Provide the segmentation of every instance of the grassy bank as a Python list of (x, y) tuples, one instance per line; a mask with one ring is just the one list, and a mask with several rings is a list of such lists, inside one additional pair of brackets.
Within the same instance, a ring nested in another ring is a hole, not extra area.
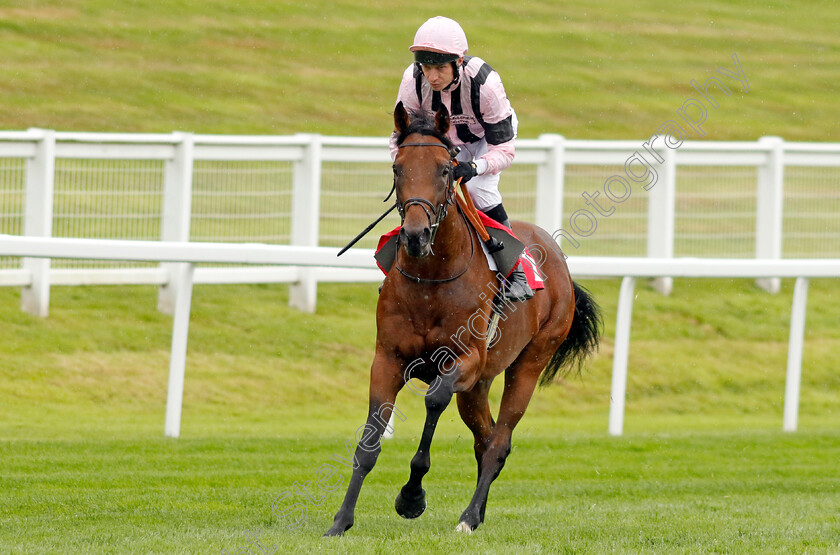
[[(218, 434), (295, 435), (301, 429), (327, 429), (337, 420), (353, 414), (352, 423), (363, 419), (375, 333), (373, 312), (377, 297), (376, 284), (321, 286), (316, 314), (301, 314), (287, 307), (288, 286), (196, 286), (187, 358), (183, 436), (196, 437)], [(4, 398), (2, 438), (122, 437), (127, 433), (156, 438), (162, 428), (172, 319), (157, 312), (155, 287), (55, 288), (52, 293), (50, 318), (41, 320), (19, 311), (17, 290), (0, 289), (3, 363), (0, 373), (0, 394)], [(640, 283), (634, 307), (627, 406), (627, 430), (661, 429), (656, 418), (682, 415), (698, 428), (716, 429), (723, 420), (732, 431), (744, 426), (779, 429), (782, 412), (792, 281), (784, 280), (781, 294), (769, 296), (748, 280), (677, 280), (671, 297), (664, 297)], [(840, 358), (835, 280), (814, 280), (810, 289), (803, 364), (802, 425), (821, 427), (838, 421), (837, 391), (840, 386), (836, 371)], [(585, 281), (604, 308), (606, 327), (600, 351), (581, 376), (568, 376), (564, 382), (538, 392), (526, 419), (594, 417), (600, 431), (606, 426), (618, 280)], [(422, 412), (421, 401), (405, 391), (400, 396), (412, 410)], [(282, 423), (308, 412), (308, 419), (292, 428)]]
[[(401, 73), (411, 60), (408, 48), (416, 28), (428, 17), (440, 14), (460, 19), (469, 38), (471, 54), (485, 58), (501, 73), (520, 120), (520, 137), (556, 132), (572, 138), (647, 138), (691, 98), (703, 99), (690, 83), (716, 76), (732, 91), (729, 97), (712, 88), (720, 107), (709, 106), (704, 138), (752, 140), (763, 135), (780, 135), (789, 140), (837, 141), (835, 77), (840, 58), (840, 6), (831, 2), (733, 2), (726, 0), (681, 3), (580, 1), (485, 2), (478, 18), (453, 10), (451, 3), (434, 0), (418, 5), (387, 2), (226, 2), (135, 2), (115, 4), (104, 0), (71, 0), (36, 2), (16, 0), (0, 6), (0, 40), (4, 46), (0, 69), (0, 92), (4, 99), (0, 129), (22, 129), (35, 126), (65, 130), (285, 134), (300, 132), (381, 136), (391, 132), (390, 113)], [(718, 68), (737, 73), (731, 55), (736, 52), (750, 88), (718, 72)]]

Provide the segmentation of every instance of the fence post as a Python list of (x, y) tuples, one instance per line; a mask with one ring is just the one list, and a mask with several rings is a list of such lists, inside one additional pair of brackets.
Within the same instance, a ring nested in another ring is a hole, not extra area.
[[(759, 145), (770, 148), (767, 163), (758, 168), (756, 231), (756, 258), (763, 259), (780, 259), (782, 254), (783, 211), (784, 189), (784, 142), (782, 138), (773, 136), (767, 136), (759, 138)], [(756, 284), (770, 293), (778, 293), (780, 289), (780, 278), (764, 278), (756, 280)]]
[[(321, 137), (314, 134), (310, 135), (300, 134), (301, 138), (307, 141), (302, 158), (294, 163), (293, 174), (291, 229), (291, 244), (297, 246), (318, 246), (320, 206), (322, 148)], [(317, 296), (317, 282), (312, 268), (299, 268), (299, 280), (290, 286), (289, 295), (289, 305), (299, 310), (311, 313), (315, 311)]]
[(611, 436), (622, 436), (624, 418), (630, 337), (635, 284), (635, 277), (624, 277), (621, 283), (617, 310), (615, 338), (613, 358), (613, 365), (608, 432)]
[[(32, 237), (51, 237), (53, 216), (55, 155), (55, 132), (51, 130), (29, 129), (37, 134), (35, 156), (26, 161), (26, 179), (24, 235)], [(50, 288), (50, 274), (51, 260), (47, 258), (23, 258), (22, 267), (30, 272), (32, 277), (31, 284), (21, 290), (21, 306), (23, 311), (42, 317), (47, 317), (49, 312)]]
[[(188, 242), (190, 238), (191, 207), (194, 151), (194, 137), (192, 133), (172, 132), (175, 140), (174, 158), (165, 162), (161, 234), (161, 240), (166, 241)], [(176, 278), (177, 263), (162, 263), (161, 267), (167, 271), (169, 278), (166, 284), (160, 287), (158, 297), (158, 311), (173, 315), (180, 283)]]
[(538, 166), (535, 201), (535, 223), (552, 235), (562, 227), (565, 168), (565, 139), (562, 135), (552, 134), (544, 134), (539, 136), (540, 142), (548, 142), (546, 162)]
[(784, 405), (783, 430), (787, 432), (797, 431), (798, 416), (801, 382), (804, 335), (809, 280), (805, 278), (796, 278), (792, 304), (787, 363), (786, 382)]
[(177, 282), (177, 294), (174, 309), (173, 328), (167, 396), (165, 423), (165, 436), (169, 437), (178, 438), (180, 434), (187, 348), (191, 303), (195, 265), (191, 263), (175, 263), (169, 282)]
[[(670, 148), (663, 148), (662, 155), (664, 162), (659, 165), (659, 175), (655, 184), (649, 189), (648, 208), (647, 256), (659, 258), (673, 258), (674, 252), (675, 218), (675, 188), (676, 176), (675, 151)], [(652, 280), (652, 286), (663, 295), (670, 295), (673, 285), (673, 277), (660, 277)]]

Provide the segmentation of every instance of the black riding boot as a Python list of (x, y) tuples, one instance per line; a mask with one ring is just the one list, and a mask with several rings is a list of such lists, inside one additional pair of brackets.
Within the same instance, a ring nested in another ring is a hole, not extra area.
[[(509, 300), (515, 302), (526, 301), (534, 296), (534, 292), (528, 284), (527, 278), (522, 268), (522, 264), (520, 261), (508, 277), (503, 279), (503, 294)], [(500, 204), (484, 212), (485, 214), (510, 229), (510, 223), (503, 205)]]
[[(528, 284), (527, 278), (522, 267), (522, 262), (520, 261), (513, 271), (504, 281), (503, 291), (506, 298), (514, 302), (520, 302), (525, 301), (533, 297), (535, 293)], [(510, 221), (506, 219), (501, 223), (510, 229)]]
[(522, 301), (526, 301), (534, 296), (534, 292), (529, 285), (525, 274), (520, 263), (508, 277), (504, 280), (504, 294), (506, 298), (514, 302)]

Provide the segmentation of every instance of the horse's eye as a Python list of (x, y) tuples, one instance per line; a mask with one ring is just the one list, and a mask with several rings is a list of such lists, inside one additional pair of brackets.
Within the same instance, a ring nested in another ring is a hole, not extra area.
[(450, 167), (446, 166), (448, 167), (444, 167), (442, 171), (442, 175), (444, 178), (448, 178), (449, 175), (451, 170)]

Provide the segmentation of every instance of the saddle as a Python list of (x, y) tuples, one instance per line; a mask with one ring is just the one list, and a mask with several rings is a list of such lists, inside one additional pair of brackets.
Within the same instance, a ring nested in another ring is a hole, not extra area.
[[(467, 220), (476, 230), (491, 269), (496, 271), (501, 285), (501, 279), (510, 276), (517, 265), (521, 264), (531, 289), (535, 291), (544, 288), (544, 279), (539, 270), (539, 265), (528, 249), (514, 234), (512, 230), (479, 211), (473, 212), (474, 218), (469, 217), (469, 212), (461, 207), (462, 199), (458, 196), (459, 207), (467, 216)], [(396, 259), (400, 226), (380, 237), (375, 253), (375, 261), (382, 272), (386, 275), (390, 272)], [(482, 238), (484, 233), (487, 239)]]

